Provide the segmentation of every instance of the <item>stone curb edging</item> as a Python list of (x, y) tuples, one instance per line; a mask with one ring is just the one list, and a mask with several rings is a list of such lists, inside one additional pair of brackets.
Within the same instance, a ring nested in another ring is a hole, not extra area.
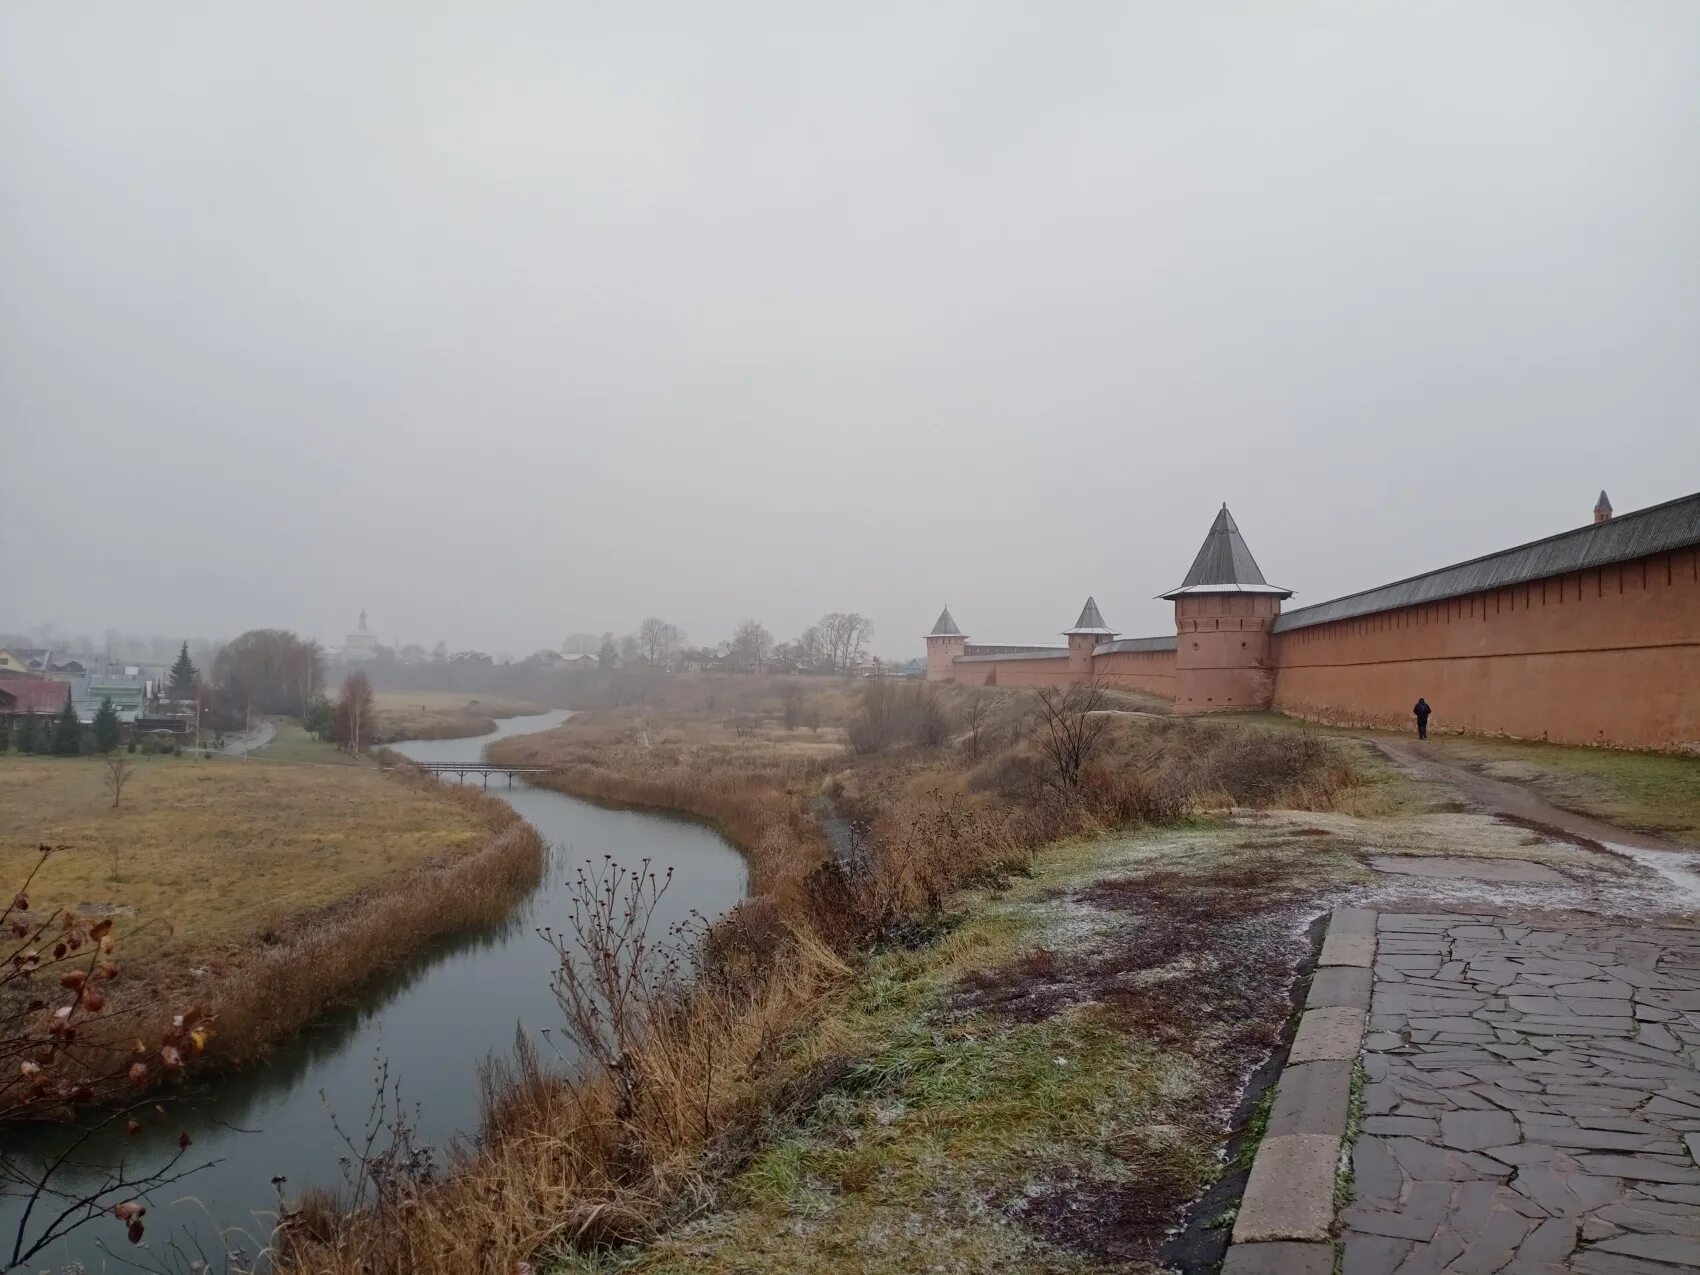
[(1372, 909), (1341, 907), (1333, 911), (1297, 1031), (1241, 1201), (1221, 1275), (1330, 1275), (1333, 1269), (1334, 1188), (1349, 1112), (1352, 1080), (1369, 1011), (1378, 914)]

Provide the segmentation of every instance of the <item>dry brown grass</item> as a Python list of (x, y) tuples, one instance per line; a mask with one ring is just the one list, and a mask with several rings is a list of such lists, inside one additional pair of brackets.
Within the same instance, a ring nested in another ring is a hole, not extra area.
[(375, 739), (380, 742), (408, 739), (445, 739), (473, 737), (489, 733), (495, 729), (495, 719), (542, 712), (537, 705), (522, 700), (436, 691), (376, 692), (378, 733)]
[(356, 768), (313, 767), (249, 761), (140, 757), (122, 810), (112, 809), (95, 759), (0, 758), (0, 872), (16, 876), (42, 842), (65, 846), (38, 874), (31, 901), (37, 909), (69, 908), (84, 916), (114, 915), (125, 941), (124, 976), (114, 987), (113, 1006), (143, 1015), (197, 1001), (221, 1016), (208, 1059), (233, 1064), (251, 1057), (438, 936), (494, 921), (535, 883), (543, 861), (537, 837), (505, 804), (435, 782)]
[[(390, 1207), (340, 1218), (321, 1207), (292, 1233), (286, 1266), (312, 1272), (508, 1273), (540, 1253), (643, 1241), (706, 1199), (716, 1177), (742, 1160), (764, 1122), (805, 1102), (822, 1078), (785, 1046), (818, 1015), (827, 990), (846, 985), (869, 938), (913, 939), (959, 885), (1024, 868), (1039, 845), (1059, 835), (1179, 815), (1207, 803), (1262, 804), (1279, 798), (1329, 802), (1351, 771), (1331, 750), (1295, 736), (1271, 741), (1250, 732), (1132, 719), (1114, 726), (1114, 745), (1086, 782), (1065, 791), (1043, 780), (1018, 744), (971, 774), (960, 748), (936, 748), (854, 759), (840, 741), (831, 755), (790, 731), (739, 733), (717, 711), (693, 719), (631, 709), (576, 719), (562, 730), (499, 743), (500, 760), (559, 766), (543, 782), (594, 800), (668, 808), (711, 820), (749, 857), (751, 897), (714, 928), (699, 952), (702, 969), (694, 985), (653, 1018), (643, 1044), (623, 1057), (621, 1084), (596, 1071), (575, 1080), (547, 1074), (524, 1058), (488, 1085), (483, 1147), (444, 1182), (422, 1188)], [(847, 864), (828, 854), (810, 803), (823, 795), (861, 828)], [(1000, 728), (1019, 736), (1020, 700), (1000, 696)], [(1171, 772), (1162, 762), (1173, 753), (1186, 759)]]

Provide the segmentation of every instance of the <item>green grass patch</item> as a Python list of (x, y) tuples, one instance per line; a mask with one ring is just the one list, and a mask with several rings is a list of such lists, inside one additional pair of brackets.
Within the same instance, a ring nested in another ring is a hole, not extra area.
[(1479, 767), (1488, 776), (1526, 783), (1552, 804), (1628, 828), (1675, 836), (1683, 840), (1700, 841), (1700, 759), (1673, 755), (1464, 737), (1443, 737), (1431, 741), (1438, 756), (1452, 762)]
[(298, 723), (291, 721), (277, 721), (274, 737), (265, 747), (254, 751), (251, 756), (256, 760), (352, 766), (369, 764), (365, 758), (357, 758), (328, 742), (319, 740), (310, 734)]

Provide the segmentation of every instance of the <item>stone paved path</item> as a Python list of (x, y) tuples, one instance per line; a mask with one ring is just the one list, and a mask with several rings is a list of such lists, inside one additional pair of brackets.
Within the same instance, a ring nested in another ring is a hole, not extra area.
[(1355, 1202), (1341, 1213), (1345, 1275), (1418, 1275), (1423, 1272), (1581, 1272), (1585, 1275), (1663, 1275), (1700, 1268), (1700, 930), (1632, 926), (1587, 918), (1549, 920), (1486, 916), (1383, 914), (1379, 920), (1371, 1016), (1363, 1048), (1367, 1079), (1363, 1130), (1352, 1150)]

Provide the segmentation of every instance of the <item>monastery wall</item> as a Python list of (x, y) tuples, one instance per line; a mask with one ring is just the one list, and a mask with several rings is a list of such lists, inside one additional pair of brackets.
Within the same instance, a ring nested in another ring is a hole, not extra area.
[(1643, 748), (1700, 747), (1700, 553), (1686, 549), (1429, 604), (1405, 607), (1272, 634), (1275, 710), (1332, 723), (1409, 728), (1414, 700), (1424, 696), (1435, 710), (1430, 729)]
[(1070, 687), (1082, 680), (1071, 668), (1069, 659), (1056, 657), (1022, 658), (1019, 654), (994, 657), (958, 657), (952, 665), (950, 679), (962, 685), (1014, 688)]
[(1411, 707), (1420, 696), (1432, 706), (1431, 729), (1565, 743), (1700, 752), (1700, 492), (1616, 517), (1602, 491), (1591, 524), (1282, 615), (1290, 590), (1267, 582), (1224, 504), (1181, 585), (1161, 596), (1175, 601), (1175, 639), (1142, 638), (1117, 640), (1092, 597), (1066, 635), (1069, 644), (1045, 658), (1032, 648), (968, 643), (946, 608), (928, 639), (928, 677), (979, 686), (1068, 688), (1089, 681), (1170, 698), (1176, 714), (1274, 710), (1335, 724), (1413, 730)]
[(1172, 650), (1157, 651), (1115, 652), (1097, 656), (1092, 660), (1092, 674), (1100, 684), (1108, 688), (1143, 692), (1173, 699), (1176, 693), (1176, 652)]

